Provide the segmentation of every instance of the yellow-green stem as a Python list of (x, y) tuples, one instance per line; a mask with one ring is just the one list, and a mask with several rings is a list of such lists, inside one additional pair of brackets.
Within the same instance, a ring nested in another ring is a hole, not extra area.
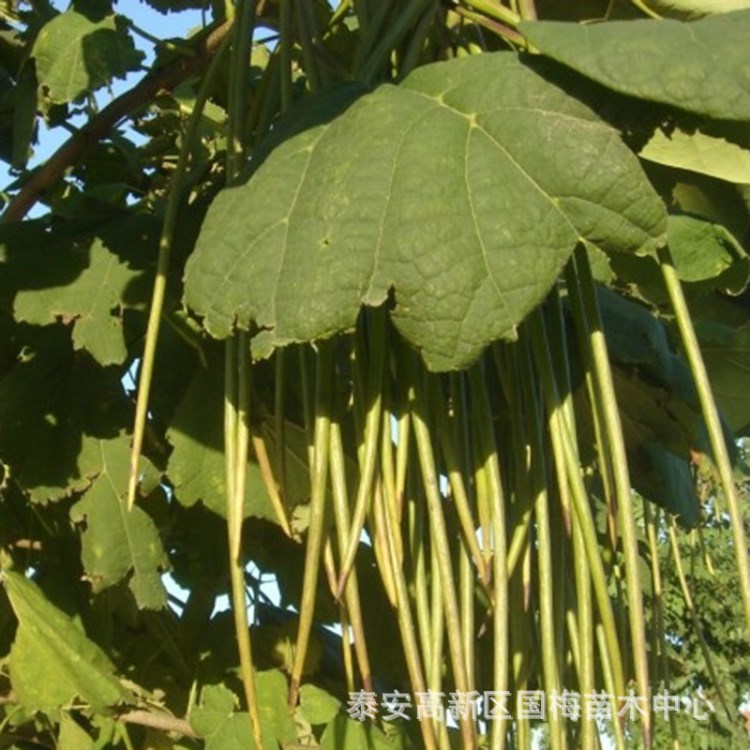
[(736, 486), (733, 478), (731, 464), (717, 408), (688, 308), (678, 276), (673, 264), (668, 248), (663, 248), (659, 255), (662, 273), (676, 318), (683, 345), (696, 385), (703, 414), (708, 430), (712, 452), (729, 512), (741, 594), (743, 603), (747, 636), (750, 641), (750, 561)]
[(313, 459), (311, 475), (311, 497), (301, 603), (294, 661), (290, 679), (289, 702), (290, 708), (296, 705), (313, 622), (316, 593), (322, 551), (326, 493), (329, 461), (331, 410), (331, 397), (333, 373), (332, 342), (322, 340), (318, 345), (314, 427)]
[(150, 306), (142, 361), (140, 367), (130, 464), (130, 470), (127, 501), (129, 510), (134, 506), (139, 479), (139, 461), (143, 446), (151, 386), (153, 377), (159, 330), (163, 312), (172, 245), (184, 191), (184, 185), (191, 152), (196, 141), (204, 108), (224, 55), (229, 47), (229, 34), (212, 61), (202, 81), (181, 147), (167, 200), (164, 219), (159, 244), (156, 273)]

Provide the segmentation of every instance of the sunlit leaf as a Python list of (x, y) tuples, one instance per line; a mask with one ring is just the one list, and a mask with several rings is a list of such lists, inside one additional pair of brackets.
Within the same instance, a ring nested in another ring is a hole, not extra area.
[(542, 300), (578, 241), (583, 238), (605, 250), (649, 252), (663, 240), (664, 208), (621, 139), (589, 109), (511, 54), (497, 53), (419, 68), (398, 87), (387, 85), (362, 98), (332, 122), (292, 138), (275, 151), (246, 185), (224, 191), (211, 206), (186, 274), (186, 300), (215, 336), (226, 337), (235, 325), (261, 327), (252, 345), (260, 356), (287, 342), (311, 340), (353, 327), (361, 305), (381, 305), (392, 291), (396, 303), (391, 316), (401, 333), (420, 349), (430, 369), (445, 370), (468, 365), (491, 340), (514, 336), (517, 324)]
[(306, 684), (301, 687), (300, 694), (300, 711), (308, 722), (313, 725), (320, 724), (327, 724), (337, 715), (341, 708), (341, 703), (335, 698), (328, 693), (314, 685), (310, 684)]
[(11, 652), (10, 676), (17, 700), (29, 710), (53, 712), (77, 698), (102, 711), (128, 698), (128, 693), (114, 676), (114, 667), (106, 655), (71, 619), (49, 602), (34, 583), (18, 573), (6, 572), (4, 576), (5, 588), (19, 623), (17, 634)]
[(657, 129), (639, 153), (642, 158), (665, 165), (697, 172), (735, 183), (750, 183), (750, 127), (745, 125), (731, 127), (724, 124), (700, 127), (684, 128), (678, 125), (668, 129)]
[(62, 103), (74, 101), (134, 69), (140, 64), (143, 54), (136, 49), (127, 31), (115, 16), (109, 16), (98, 22), (93, 22), (83, 14), (70, 10), (55, 17), (42, 28), (35, 42), (33, 50), (39, 82), (44, 86), (50, 99), (54, 102)]
[(124, 436), (116, 441), (99, 441), (101, 468), (87, 492), (70, 510), (73, 522), (86, 524), (82, 533), (82, 556), (85, 570), (96, 591), (112, 586), (133, 572), (129, 582), (139, 608), (160, 609), (166, 602), (166, 591), (160, 575), (169, 565), (157, 528), (149, 516), (137, 506), (128, 511), (126, 497), (129, 469), (129, 440)]

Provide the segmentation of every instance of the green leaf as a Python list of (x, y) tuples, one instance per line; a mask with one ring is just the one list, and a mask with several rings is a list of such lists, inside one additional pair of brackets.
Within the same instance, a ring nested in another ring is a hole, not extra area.
[(325, 729), (320, 742), (320, 750), (381, 750), (381, 748), (389, 748), (394, 746), (383, 733), (376, 727), (354, 720), (342, 715), (335, 718)]
[(366, 731), (363, 723), (351, 719), (345, 716), (337, 716), (326, 728), (321, 738), (320, 745), (320, 750), (370, 750)]
[(187, 265), (185, 298), (214, 336), (227, 337), (234, 326), (262, 328), (252, 344), (259, 357), (289, 342), (312, 340), (353, 327), (361, 305), (382, 305), (392, 292), (396, 303), (391, 317), (402, 334), (420, 349), (430, 369), (445, 370), (467, 366), (493, 339), (514, 337), (517, 324), (544, 298), (576, 244), (583, 239), (607, 251), (649, 252), (663, 241), (664, 208), (631, 152), (591, 110), (507, 52), (454, 60), (417, 69), (398, 87), (387, 85), (360, 99), (335, 120), (291, 138), (272, 153), (246, 185), (222, 191), (209, 210), (194, 253)]
[(304, 684), (300, 690), (300, 711), (305, 719), (312, 725), (327, 724), (331, 722), (338, 713), (341, 707), (341, 702), (325, 691), (312, 684)]
[(704, 174), (734, 183), (750, 183), (750, 126), (721, 123), (695, 127), (686, 127), (679, 124), (669, 128), (658, 128), (640, 151), (640, 156), (649, 161)]
[(723, 13), (750, 8), (750, 0), (645, 0), (644, 4), (660, 14), (682, 18), (697, 18), (718, 13)]
[(58, 750), (93, 750), (94, 744), (90, 735), (71, 717), (69, 713), (65, 712), (61, 715), (60, 724), (60, 728), (58, 738)]
[(61, 320), (67, 323), (73, 322), (73, 341), (76, 349), (86, 348), (103, 365), (123, 362), (127, 355), (120, 314), (128, 288), (141, 274), (131, 268), (116, 255), (107, 249), (99, 238), (88, 242), (74, 243), (65, 248), (57, 248), (59, 256), (51, 260), (59, 269), (59, 279), (40, 289), (28, 289), (17, 292), (15, 303), (15, 315), (18, 320), (41, 325)]
[(92, 583), (94, 591), (102, 590), (119, 582), (132, 571), (129, 585), (140, 608), (159, 609), (166, 604), (166, 592), (160, 575), (169, 565), (158, 530), (150, 517), (137, 506), (128, 511), (126, 497), (129, 472), (129, 440), (124, 436), (115, 441), (99, 441), (101, 469), (86, 493), (71, 509), (71, 519), (76, 523), (85, 523), (85, 529), (82, 533), (82, 557), (85, 571)]
[(19, 703), (30, 711), (54, 712), (78, 699), (90, 704), (96, 711), (103, 712), (108, 708), (128, 699), (129, 694), (114, 676), (114, 667), (104, 652), (67, 616), (49, 602), (34, 582), (17, 573), (7, 571), (4, 575), (5, 588), (19, 623), (15, 641), (11, 650), (10, 667), (11, 682)]
[(666, 104), (718, 119), (750, 120), (750, 56), (747, 52), (747, 40), (750, 35), (750, 10), (740, 10), (689, 23), (669, 20), (641, 20), (584, 25), (556, 22), (523, 22), (518, 26), (530, 43), (544, 54), (615, 91), (642, 99)]
[[(236, 712), (237, 704), (236, 696), (225, 685), (207, 685), (202, 690), (200, 704), (191, 710), (190, 723), (196, 733), (206, 740), (205, 750), (250, 750), (255, 747), (248, 712)], [(282, 673), (277, 670), (256, 672), (256, 685), (263, 738), (268, 747), (278, 747), (277, 743), (288, 743), (296, 741), (297, 733), (287, 705), (288, 684)]]
[(0, 380), (0, 461), (11, 468), (15, 480), (29, 495), (33, 502), (57, 500), (74, 492), (85, 490), (103, 469), (99, 440), (114, 438), (131, 419), (118, 372), (102, 368), (85, 352), (73, 352), (68, 331), (60, 324), (18, 335), (22, 347), (14, 364)]
[(249, 714), (235, 712), (237, 700), (234, 694), (224, 685), (210, 685), (204, 687), (201, 693), (201, 704), (193, 708), (190, 714), (190, 723), (197, 735), (205, 739), (205, 750), (250, 750), (256, 746), (251, 731)]
[(116, 16), (109, 16), (98, 22), (93, 22), (84, 15), (71, 10), (58, 15), (42, 28), (34, 44), (32, 55), (35, 59), (37, 74), (40, 84), (46, 87), (50, 100), (56, 104), (74, 101), (138, 67), (144, 55), (136, 49), (126, 29)]
[(750, 324), (735, 326), (703, 321), (697, 321), (696, 326), (702, 352), (708, 371), (713, 390), (726, 416), (727, 422), (735, 433), (746, 436), (750, 434), (750, 391), (748, 387), (750, 372)]
[(732, 289), (736, 292), (743, 290), (750, 274), (750, 258), (733, 235), (722, 225), (685, 215), (670, 215), (668, 221), (668, 241), (672, 258), (680, 279), (687, 282), (696, 282), (714, 279), (718, 284), (720, 276), (723, 280), (722, 286)]
[(687, 215), (670, 215), (668, 222), (668, 241), (674, 264), (682, 281), (693, 282), (716, 278), (736, 264), (741, 265), (745, 272), (743, 276), (747, 276), (747, 268), (748, 255), (734, 236), (722, 225)]

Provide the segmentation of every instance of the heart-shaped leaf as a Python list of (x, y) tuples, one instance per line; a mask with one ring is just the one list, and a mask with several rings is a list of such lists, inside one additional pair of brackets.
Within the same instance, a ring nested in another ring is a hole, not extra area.
[(216, 337), (226, 337), (235, 325), (262, 329), (252, 342), (255, 354), (262, 356), (285, 343), (314, 340), (353, 327), (361, 305), (380, 306), (393, 292), (395, 304), (391, 317), (402, 334), (421, 350), (430, 369), (447, 370), (466, 366), (494, 339), (515, 337), (515, 328), (544, 297), (577, 243), (582, 240), (605, 250), (647, 252), (663, 241), (665, 208), (647, 181), (635, 157), (594, 112), (511, 53), (497, 53), (424, 66), (398, 86), (386, 85), (363, 97), (333, 121), (294, 136), (275, 150), (247, 184), (223, 191), (211, 206), (186, 273), (186, 300)]

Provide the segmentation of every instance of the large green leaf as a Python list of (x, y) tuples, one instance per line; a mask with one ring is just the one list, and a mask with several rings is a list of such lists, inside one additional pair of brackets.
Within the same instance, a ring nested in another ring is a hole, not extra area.
[(74, 101), (108, 83), (114, 78), (123, 76), (130, 70), (137, 68), (144, 55), (136, 49), (127, 30), (116, 16), (109, 16), (97, 22), (92, 21), (84, 15), (71, 10), (55, 17), (41, 29), (33, 48), (39, 82), (46, 88), (48, 96), (53, 102), (60, 103)]
[(342, 716), (337, 717), (326, 726), (320, 741), (320, 750), (378, 750), (396, 747), (378, 727), (368, 722), (364, 723)]
[(124, 436), (117, 440), (99, 442), (101, 469), (86, 493), (71, 509), (71, 519), (77, 523), (85, 523), (85, 529), (82, 533), (82, 557), (85, 569), (95, 591), (114, 585), (133, 571), (129, 583), (139, 607), (159, 610), (166, 602), (166, 591), (161, 579), (161, 572), (169, 566), (158, 530), (150, 517), (138, 506), (128, 511), (126, 497), (129, 472), (129, 440)]
[(4, 575), (5, 588), (19, 623), (15, 641), (11, 650), (10, 673), (13, 689), (20, 704), (30, 711), (54, 712), (77, 698), (89, 704), (96, 710), (101, 712), (127, 699), (129, 694), (114, 676), (114, 667), (106, 655), (71, 619), (49, 602), (34, 582), (17, 573), (7, 571)]
[(495, 338), (514, 337), (517, 324), (542, 300), (578, 241), (582, 239), (605, 250), (647, 252), (663, 241), (664, 209), (632, 154), (595, 113), (510, 53), (497, 53), (426, 66), (409, 76), (400, 87), (386, 85), (363, 97), (335, 120), (294, 137), (275, 150), (247, 184), (223, 191), (211, 206), (186, 273), (186, 300), (215, 336), (226, 337), (235, 325), (263, 329), (253, 340), (254, 353), (265, 356), (276, 346), (323, 337), (353, 327), (361, 305), (381, 305), (394, 292), (392, 318), (403, 335), (418, 347), (432, 370), (465, 367)]
[(747, 41), (750, 36), (750, 9), (710, 17), (690, 23), (667, 20), (644, 20), (585, 25), (556, 22), (522, 22), (520, 28), (530, 43), (545, 55), (616, 91), (639, 98), (671, 105), (687, 111), (727, 120), (750, 120), (750, 55)]

